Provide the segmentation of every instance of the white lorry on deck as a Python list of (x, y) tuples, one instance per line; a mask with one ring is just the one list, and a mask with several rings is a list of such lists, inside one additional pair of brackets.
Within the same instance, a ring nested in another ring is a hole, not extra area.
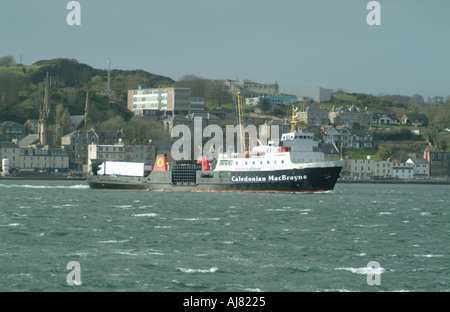
[(131, 162), (108, 161), (104, 161), (101, 165), (98, 166), (98, 175), (113, 175), (130, 176), (143, 177), (145, 172), (145, 163)]

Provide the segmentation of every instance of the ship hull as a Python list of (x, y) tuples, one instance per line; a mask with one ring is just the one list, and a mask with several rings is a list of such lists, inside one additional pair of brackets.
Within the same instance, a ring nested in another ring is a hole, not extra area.
[(322, 167), (297, 169), (266, 171), (198, 171), (194, 172), (192, 178), (188, 181), (181, 181), (176, 179), (172, 171), (152, 171), (149, 176), (145, 177), (109, 176), (91, 176), (86, 180), (91, 188), (110, 189), (128, 189), (162, 191), (218, 192), (303, 192), (307, 193), (324, 192), (328, 192), (333, 190), (340, 173), (342, 166), (331, 166), (329, 167)]

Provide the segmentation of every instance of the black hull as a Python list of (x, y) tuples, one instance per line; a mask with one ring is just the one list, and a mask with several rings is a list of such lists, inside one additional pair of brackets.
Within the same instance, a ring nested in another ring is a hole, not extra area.
[(176, 181), (171, 171), (154, 171), (147, 177), (103, 176), (92, 176), (88, 177), (87, 182), (91, 188), (110, 189), (128, 189), (162, 191), (180, 191), (203, 192), (305, 192), (311, 193), (332, 191), (340, 174), (342, 166), (333, 166), (331, 167), (320, 167), (300, 169), (269, 171), (221, 172), (211, 171), (199, 171), (195, 172), (192, 181), (184, 182)]

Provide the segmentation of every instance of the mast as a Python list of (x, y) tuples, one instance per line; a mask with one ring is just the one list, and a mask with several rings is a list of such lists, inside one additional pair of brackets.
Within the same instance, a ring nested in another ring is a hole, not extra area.
[(238, 100), (238, 119), (240, 135), (240, 140), (241, 152), (245, 152), (245, 140), (243, 128), (244, 128), (243, 121), (243, 109), (241, 99), (240, 92), (239, 89), (237, 94)]
[(45, 89), (44, 98), (43, 104), (42, 104), (40, 109), (39, 124), (39, 137), (41, 145), (48, 145), (51, 140), (51, 132), (49, 129), (51, 122), (50, 118), (51, 116), (50, 111), (51, 113), (49, 98), (49, 93), (50, 81), (49, 74), (47, 71), (44, 81), (44, 85)]
[(300, 122), (296, 120), (295, 114), (298, 110), (299, 109), (294, 107), (294, 105), (292, 109), (291, 126), (291, 132), (295, 132), (296, 130), (296, 125)]

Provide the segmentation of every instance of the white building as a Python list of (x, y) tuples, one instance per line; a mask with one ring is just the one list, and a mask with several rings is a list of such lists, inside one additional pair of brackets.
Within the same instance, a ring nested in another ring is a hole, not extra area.
[(367, 159), (345, 159), (343, 169), (341, 175), (343, 178), (358, 179), (387, 179), (392, 178), (392, 171), (394, 163), (385, 160), (379, 161), (372, 160), (368, 155)]
[(20, 162), (21, 149), (17, 144), (10, 142), (0, 142), (0, 158), (2, 159), (7, 158), (9, 161), (9, 168), (19, 168), (21, 167)]
[(67, 172), (69, 168), (69, 155), (65, 149), (55, 148), (33, 148), (29, 147), (25, 148), (21, 148), (17, 145), (13, 143), (1, 143), (0, 148), (0, 159), (8, 158), (10, 162), (9, 166), (11, 172), (11, 169), (34, 171), (63, 172)]
[(404, 163), (400, 163), (383, 160), (381, 161), (370, 160), (369, 155), (367, 159), (345, 159), (341, 177), (352, 179), (421, 179), (428, 179), (430, 176), (430, 166), (427, 160), (420, 158), (410, 158)]
[(344, 166), (342, 172), (340, 176), (355, 179), (371, 179), (373, 176), (373, 167), (377, 163), (369, 158), (367, 159), (345, 159)]
[(373, 170), (372, 177), (376, 179), (387, 179), (392, 178), (392, 174), (393, 164), (395, 164), (390, 161), (383, 160), (381, 161), (374, 162), (372, 169)]
[(430, 177), (430, 165), (428, 161), (426, 159), (422, 158), (409, 158), (406, 162), (407, 164), (411, 164), (413, 167), (413, 178), (416, 179), (429, 179)]
[(315, 102), (328, 102), (331, 100), (332, 90), (320, 87), (280, 87), (280, 94), (287, 94), (294, 95), (298, 97), (303, 98), (307, 100), (310, 99)]
[(392, 176), (393, 178), (400, 179), (413, 179), (414, 171), (412, 164), (408, 163), (393, 163)]
[(155, 115), (162, 114), (189, 114), (191, 107), (191, 92), (190, 88), (176, 88), (171, 87), (167, 88), (142, 88), (135, 90), (128, 90), (128, 109), (133, 112), (135, 116)]

